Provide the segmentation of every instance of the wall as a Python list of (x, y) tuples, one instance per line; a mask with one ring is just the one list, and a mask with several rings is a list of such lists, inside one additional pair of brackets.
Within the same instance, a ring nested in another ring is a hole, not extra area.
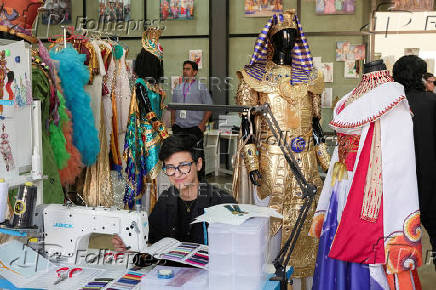
[[(370, 1), (356, 0), (355, 15), (315, 15), (315, 0), (283, 0), (284, 9), (296, 8), (301, 4), (300, 20), (306, 33), (313, 56), (321, 56), (323, 62), (333, 62), (334, 68), (334, 83), (325, 83), (326, 87), (333, 87), (333, 97), (342, 96), (356, 85), (359, 79), (344, 79), (344, 62), (335, 62), (335, 50), (337, 41), (349, 41), (354, 44), (368, 43), (368, 37), (362, 35), (359, 31), (363, 26), (369, 22)], [(181, 21), (177, 20), (172, 20), (161, 23), (165, 27), (161, 39), (161, 43), (164, 49), (164, 73), (170, 82), (171, 76), (179, 76), (182, 71), (182, 61), (188, 58), (189, 49), (203, 49), (203, 67), (199, 72), (200, 77), (209, 78), (209, 0), (195, 0), (194, 20)], [(223, 15), (223, 25), (228, 25), (229, 41), (228, 74), (232, 79), (229, 95), (229, 104), (233, 104), (237, 85), (236, 71), (248, 63), (253, 50), (254, 42), (257, 35), (265, 24), (268, 18), (255, 18), (245, 17), (243, 13), (244, 7), (244, 0), (229, 0), (228, 24), (225, 21), (227, 15)], [(132, 20), (144, 20), (144, 7), (146, 11), (146, 20), (150, 21), (155, 20), (159, 21), (159, 0), (147, 1), (132, 0)], [(139, 30), (129, 33), (115, 31), (121, 38), (121, 43), (129, 48), (128, 58), (133, 59), (141, 49), (140, 41), (143, 30)], [(98, 19), (98, 0), (86, 0), (86, 8), (87, 17)], [(77, 17), (82, 15), (83, 8), (82, 1), (73, 0), (73, 25)], [(327, 125), (331, 117), (332, 108), (324, 108), (322, 124), (325, 130), (331, 130)], [(38, 36), (45, 37), (46, 27), (39, 25), (38, 30)], [(58, 27), (51, 27), (50, 33), (60, 35), (62, 30)], [(169, 84), (164, 85), (168, 88)]]

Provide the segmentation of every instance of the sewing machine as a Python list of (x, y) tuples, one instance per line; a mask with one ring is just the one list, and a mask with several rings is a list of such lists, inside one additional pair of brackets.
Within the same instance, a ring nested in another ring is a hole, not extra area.
[(94, 233), (112, 235), (116, 234), (121, 237), (127, 248), (131, 251), (142, 251), (146, 248), (149, 230), (147, 215), (145, 211), (138, 212), (111, 208), (93, 207), (74, 206), (55, 204), (41, 204), (36, 211), (36, 219), (40, 219), (38, 223), (43, 225), (44, 247), (45, 254), (49, 257), (58, 257), (62, 259), (66, 259), (68, 263), (76, 263), (78, 254), (82, 255), (88, 251), (89, 239), (90, 235)]

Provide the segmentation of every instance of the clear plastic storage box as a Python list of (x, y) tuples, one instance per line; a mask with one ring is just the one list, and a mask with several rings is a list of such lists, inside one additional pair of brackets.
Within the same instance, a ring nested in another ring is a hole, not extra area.
[(252, 290), (261, 289), (266, 279), (265, 269), (267, 248), (268, 244), (269, 218), (252, 218), (242, 224), (237, 226), (224, 224), (211, 224), (208, 229), (209, 241), (209, 290), (219, 289), (234, 290)]

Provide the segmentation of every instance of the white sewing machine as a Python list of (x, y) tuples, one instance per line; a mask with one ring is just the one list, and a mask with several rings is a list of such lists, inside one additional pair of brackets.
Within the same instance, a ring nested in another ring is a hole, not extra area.
[(146, 248), (149, 230), (147, 214), (143, 211), (139, 212), (118, 209), (97, 207), (67, 206), (56, 204), (41, 204), (36, 211), (41, 224), (41, 218), (43, 219), (44, 251), (49, 258), (53, 258), (57, 256), (62, 259), (66, 259), (68, 263), (77, 263), (77, 255), (85, 255), (88, 250), (89, 240), (90, 235), (94, 233), (113, 235), (118, 234), (130, 251), (142, 251)]

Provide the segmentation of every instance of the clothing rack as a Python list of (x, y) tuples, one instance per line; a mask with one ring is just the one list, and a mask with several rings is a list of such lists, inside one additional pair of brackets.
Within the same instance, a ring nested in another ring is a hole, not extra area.
[[(89, 30), (85, 28), (81, 28), (81, 29), (75, 31), (84, 35), (85, 36), (91, 36), (98, 37), (100, 38), (105, 37), (114, 41), (119, 42), (119, 36), (116, 34), (110, 32), (97, 30)], [(110, 39), (112, 38), (116, 38), (116, 40), (114, 39)]]

